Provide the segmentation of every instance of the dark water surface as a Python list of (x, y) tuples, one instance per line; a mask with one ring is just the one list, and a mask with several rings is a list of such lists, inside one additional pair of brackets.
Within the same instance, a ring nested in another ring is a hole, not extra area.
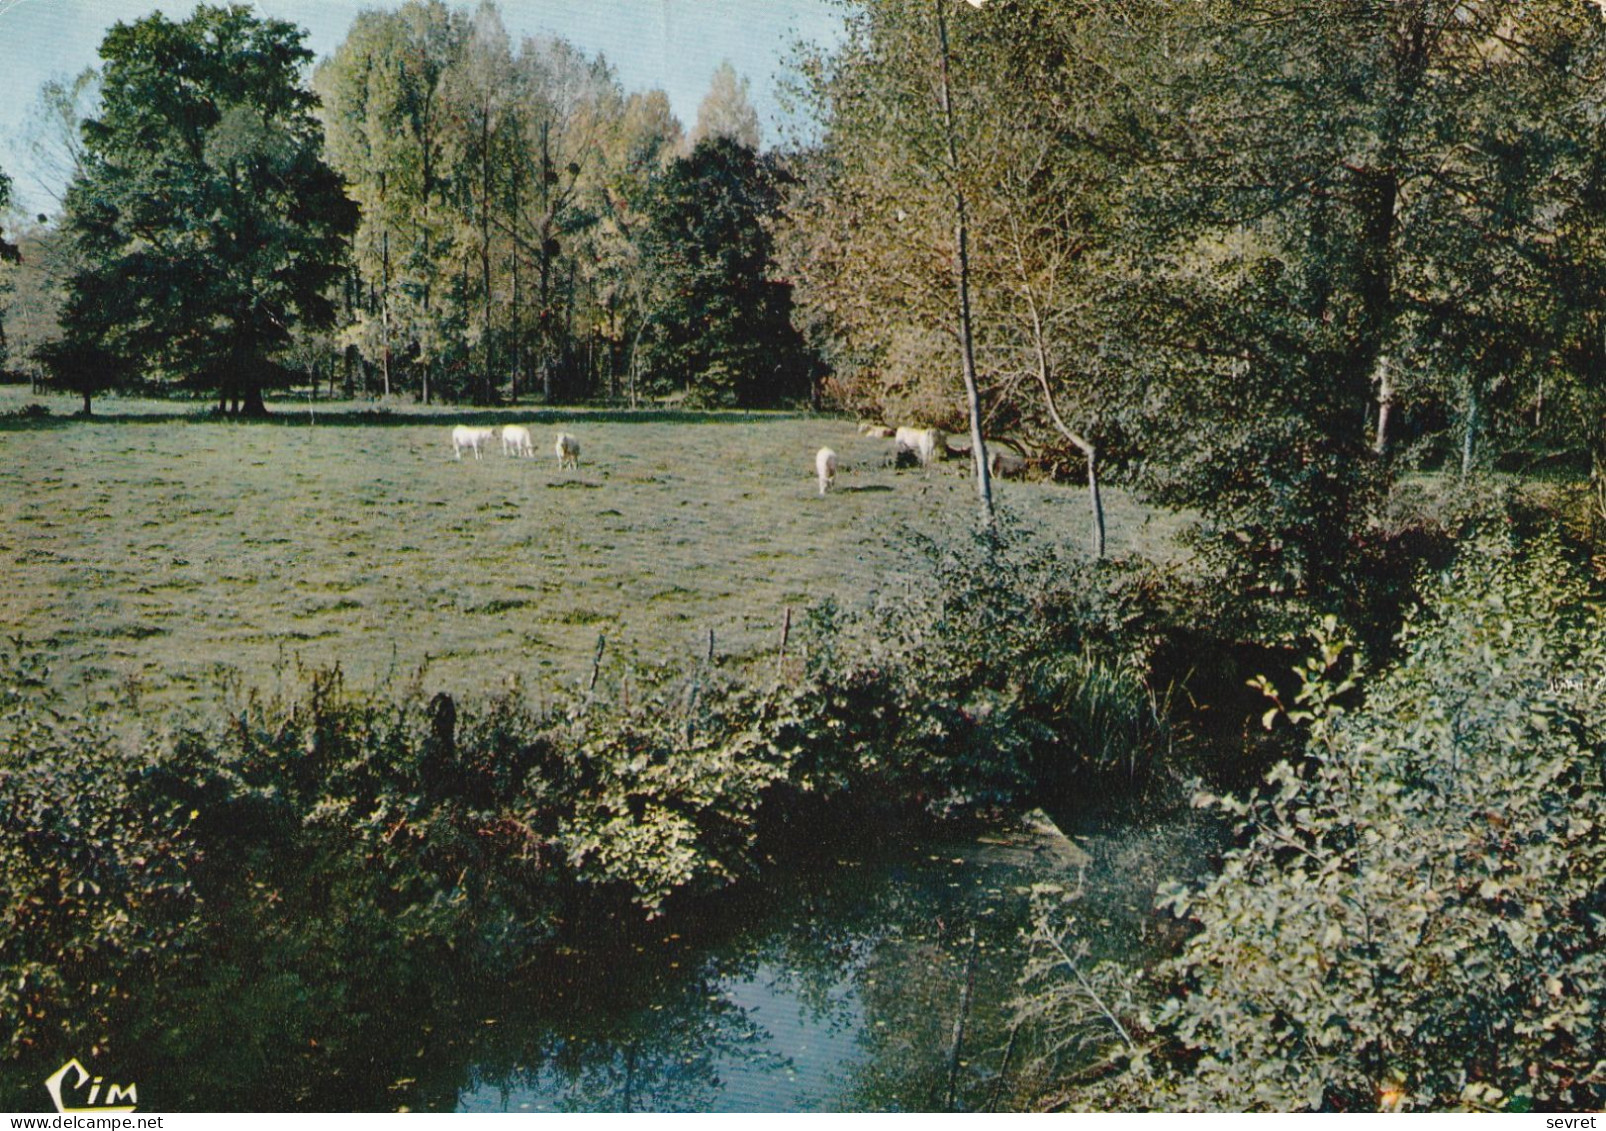
[[(489, 984), (460, 984), (448, 965), (429, 980), (427, 1000), (375, 992), (388, 976), (380, 957), (345, 984), (292, 976), (308, 942), (289, 935), (275, 954), (287, 967), (235, 967), (226, 961), (158, 998), (139, 1032), (118, 1035), (111, 1049), (39, 1048), (0, 1071), (0, 1108), (49, 1110), (42, 1080), (73, 1055), (119, 1083), (138, 1082), (141, 1110), (741, 1111), (984, 1110), (1017, 1102), (1031, 1037), (1011, 1043), (1012, 1013), (1033, 900), (1084, 890), (1072, 908), (1093, 955), (1140, 962), (1156, 953), (1176, 924), (1152, 911), (1154, 887), (1165, 878), (1192, 878), (1208, 872), (1220, 833), (1184, 811), (1148, 823), (1113, 817), (1061, 821), (1078, 847), (1010, 825), (941, 832), (845, 822), (816, 836), (806, 865), (790, 850), (763, 878), (643, 924), (639, 913), (595, 911), (596, 921), (567, 924), (567, 941), (516, 974)], [(954, 1032), (962, 1012), (965, 1032), (953, 1067)]]
[(1080, 869), (1036, 840), (1002, 830), (925, 842), (892, 836), (722, 903), (713, 936), (691, 941), (672, 928), (633, 946), (638, 957), (606, 970), (552, 968), (505, 992), (516, 1019), (492, 1014), (480, 1019), (485, 1038), (463, 1051), (469, 1067), (454, 1097), (397, 1090), (399, 1102), (469, 1111), (755, 1111), (942, 1110), (948, 1105), (954, 1032), (968, 979), (972, 982), (951, 1103), (960, 1110), (984, 1110), (1010, 1098), (1004, 1064), (1034, 885), (1086, 886), (1077, 915), (1098, 956), (1138, 957), (1153, 950), (1166, 924), (1150, 910), (1157, 881), (1204, 872), (1215, 840), (1203, 825), (1184, 814), (1150, 829), (1090, 819), (1069, 829), (1092, 860)]

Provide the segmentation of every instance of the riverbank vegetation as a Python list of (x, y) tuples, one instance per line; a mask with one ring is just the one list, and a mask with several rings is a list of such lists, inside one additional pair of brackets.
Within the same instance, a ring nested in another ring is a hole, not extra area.
[[(625, 92), (606, 63), (557, 40), (511, 41), (493, 4), (470, 13), (418, 0), (364, 16), (316, 69), (296, 27), (235, 6), (117, 25), (97, 73), (44, 91), (68, 179), (63, 212), (0, 240), (7, 365), (83, 405), (71, 421), (28, 403), (0, 423), (17, 453), (18, 603), (41, 575), (59, 582), (37, 639), (13, 638), (0, 684), (0, 1019), (12, 1067), (108, 1049), (156, 1065), (251, 1032), (253, 1054), (199, 1103), (244, 1096), (267, 1074), (309, 1106), (398, 1010), (485, 977), (743, 884), (842, 821), (992, 816), (1117, 796), (1135, 812), (1191, 792), (1237, 825), (1210, 879), (1165, 889), (1175, 945), (1149, 968), (1100, 961), (1079, 934), (1074, 885), (1043, 886), (1011, 1087), (1023, 1105), (1294, 1110), (1598, 1108), (1603, 1096), (1602, 562), (1606, 560), (1606, 20), (1576, 0), (1409, 1), (1380, 10), (1327, 0), (1227, 3), (853, 0), (834, 51), (799, 50), (793, 92), (809, 128), (765, 150), (738, 76), (722, 70), (689, 137), (659, 92)], [(138, 717), (142, 672), (108, 700), (65, 691), (51, 664), (174, 632), (164, 591), (221, 582), (243, 604), (299, 570), (316, 590), (283, 625), (244, 634), (253, 647), (330, 639), (334, 658), (289, 683), (227, 679), (199, 713)], [(590, 401), (586, 469), (553, 481), (520, 461), (447, 461), (442, 424), (499, 422)], [(890, 442), (855, 433), (847, 418), (943, 429), (970, 470), (900, 474)], [(468, 686), (432, 684), (426, 649), (373, 673), (373, 621), (441, 632)], [(91, 417), (106, 392), (201, 399), (227, 420), (134, 422)], [(644, 660), (601, 632), (644, 606), (682, 617), (673, 645)], [(555, 679), (489, 664), (528, 644), (506, 618), (542, 610)], [(816, 497), (808, 461), (827, 440), (844, 458), (843, 490)], [(469, 546), (517, 577), (445, 580)], [(990, 482), (984, 444), (1005, 445), (1032, 482)], [(711, 608), (743, 605), (739, 648), (717, 646)], [(315, 410), (336, 392), (380, 401), (331, 421)], [(95, 490), (69, 524), (41, 508)], [(275, 389), (299, 393), (301, 416), (267, 410)], [(146, 471), (187, 458), (206, 483)], [(984, 520), (955, 504), (973, 474)], [(707, 412), (788, 405), (789, 418)]]
[(1307, 1110), (1592, 1110), (1606, 1099), (1601, 1011), (1606, 965), (1602, 943), (1606, 848), (1597, 814), (1602, 796), (1606, 681), (1602, 605), (1554, 537), (1519, 545), (1506, 529), (1474, 537), (1400, 632), (1401, 658), (1381, 671), (1366, 672), (1336, 621), (1323, 622), (1294, 696), (1269, 687), (1268, 726), (1302, 728), (1305, 747), (1245, 796), (1199, 796), (1237, 822), (1240, 839), (1209, 883), (1162, 891), (1162, 902), (1196, 928), (1179, 953), (1147, 973), (1108, 964), (1081, 975), (1073, 935), (1048, 911), (1038, 925), (1037, 993), (1027, 996), (1026, 1011), (1084, 1055), (1077, 1072), (1087, 1084), (1062, 1093), (1060, 1103), (1091, 1108)]

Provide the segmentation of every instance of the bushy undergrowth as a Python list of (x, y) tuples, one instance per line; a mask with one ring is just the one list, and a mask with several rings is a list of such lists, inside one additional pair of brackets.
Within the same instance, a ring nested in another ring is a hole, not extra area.
[(1279, 764), (1249, 798), (1205, 798), (1237, 818), (1243, 838), (1212, 880), (1167, 891), (1165, 901), (1196, 930), (1179, 955), (1140, 980), (1119, 966), (1080, 970), (1074, 941), (1048, 920), (1039, 934), (1038, 984), (1027, 1009), (1059, 1048), (1091, 1041), (1111, 1054), (1067, 1100), (1091, 1108), (1258, 1110), (1598, 1109), (1606, 1099), (1606, 784), (1606, 616), (1583, 571), (1548, 537), (1520, 550), (1508, 534), (1486, 534), (1467, 545), (1401, 634), (1402, 659), (1366, 683), (1365, 703), (1355, 709), (1345, 635), (1329, 620), (1296, 699), (1274, 702), (1267, 721), (1309, 730), (1303, 759)]
[(183, 955), (201, 915), (200, 899), (189, 872), (198, 859), (188, 833), (188, 817), (175, 803), (140, 788), (149, 764), (143, 755), (124, 748), (86, 720), (61, 715), (48, 702), (44, 665), (25, 657), (9, 657), (0, 668), (0, 887), (6, 915), (0, 921), (0, 1032), (12, 1057), (32, 1043), (88, 1032), (104, 1034), (121, 1001)]
[(1029, 550), (1021, 539), (993, 537), (932, 550), (934, 573), (852, 615), (827, 604), (800, 623), (787, 656), (735, 671), (709, 661), (669, 674), (607, 672), (590, 686), (461, 702), (414, 685), (387, 702), (348, 690), (337, 670), (317, 673), (297, 696), (284, 700), (232, 693), (216, 722), (127, 740), (93, 719), (70, 715), (25, 653), (5, 660), (6, 716), (0, 731), (0, 887), (17, 894), (0, 926), (0, 1015), (8, 1058), (134, 1042), (151, 1052), (173, 1038), (157, 1018), (184, 1015), (222, 1042), (230, 1030), (256, 1032), (268, 1061), (303, 1058), (314, 1034), (343, 1030), (411, 995), (432, 993), (430, 973), (448, 964), (471, 973), (526, 961), (592, 904), (659, 914), (677, 894), (707, 891), (758, 871), (760, 835), (777, 811), (826, 803), (947, 811), (1016, 802), (1112, 774), (1138, 775), (1166, 739), (1163, 705), (1144, 683), (1135, 609), (1143, 604), (1139, 574)]
[(844, 617), (832, 605), (816, 611), (814, 646), (798, 714), (808, 745), (836, 751), (829, 772), (856, 776), (858, 788), (890, 788), (945, 809), (1075, 790), (1077, 781), (1111, 775), (1140, 780), (1169, 741), (1168, 690), (1150, 688), (1147, 663), (1155, 642), (1149, 568), (1085, 561), (1007, 532), (920, 546), (933, 572), (882, 598), (865, 616)]

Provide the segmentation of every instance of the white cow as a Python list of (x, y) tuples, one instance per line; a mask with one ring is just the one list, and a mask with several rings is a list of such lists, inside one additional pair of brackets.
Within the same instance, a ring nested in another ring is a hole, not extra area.
[(917, 454), (921, 430), (907, 427), (898, 427), (894, 435), (894, 455), (895, 461), (906, 452), (912, 455)]
[(482, 449), (488, 446), (495, 439), (496, 433), (495, 428), (458, 425), (453, 428), (452, 437), (455, 458), (461, 461), (463, 449), (471, 449), (476, 459), (481, 458)]
[(527, 427), (516, 425), (503, 427), (501, 434), (502, 446), (505, 455), (534, 457), (534, 451), (532, 435)]
[(566, 432), (560, 432), (556, 437), (555, 450), (559, 460), (560, 469), (567, 467), (579, 468), (580, 452), (580, 444), (576, 437)]
[(833, 484), (838, 466), (838, 454), (829, 447), (822, 447), (817, 453), (815, 463), (818, 478), (819, 492), (823, 496)]
[(894, 433), (894, 449), (895, 459), (906, 452), (913, 454), (923, 467), (928, 468), (933, 461), (946, 454), (946, 435), (936, 428), (920, 429), (901, 427)]

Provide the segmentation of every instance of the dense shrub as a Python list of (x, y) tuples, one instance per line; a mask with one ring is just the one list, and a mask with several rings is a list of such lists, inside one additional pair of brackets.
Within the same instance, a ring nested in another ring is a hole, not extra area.
[(807, 748), (832, 751), (830, 772), (857, 776), (856, 790), (888, 789), (925, 799), (935, 811), (1060, 793), (1107, 774), (1141, 781), (1155, 755), (1168, 744), (1167, 688), (1150, 687), (1149, 656), (1158, 638), (1153, 621), (1156, 603), (1149, 567), (1088, 560), (1007, 529), (916, 544), (909, 559), (929, 564), (929, 571), (894, 580), (867, 613), (851, 617), (829, 605), (817, 613), (817, 644), (797, 708)]
[[(1549, 537), (1520, 552), (1508, 537), (1485, 535), (1467, 547), (1402, 634), (1403, 659), (1369, 684), (1364, 708), (1345, 710), (1355, 676), (1344, 675), (1346, 643), (1331, 620), (1323, 627), (1321, 655), (1304, 668), (1297, 701), (1274, 704), (1267, 721), (1309, 729), (1304, 759), (1279, 764), (1250, 798), (1210, 798), (1238, 818), (1243, 841), (1208, 883), (1169, 889), (1164, 901), (1197, 930), (1176, 958), (1160, 965), (1140, 994), (1116, 967), (1073, 972), (1074, 949), (1053, 929), (1042, 937), (1051, 954), (1038, 970), (1077, 1004), (1070, 1021), (1101, 1028), (1118, 1067), (1070, 1098), (1091, 1108), (1290, 1109), (1599, 1108), (1606, 1097), (1606, 833), (1601, 824), (1606, 745), (1606, 619), (1577, 567)], [(1121, 1032), (1089, 1001), (1128, 1002)]]
[(172, 800), (149, 796), (139, 785), (148, 764), (85, 719), (59, 713), (45, 688), (49, 673), (39, 662), (12, 654), (0, 658), (0, 892), (4, 892), (4, 916), (0, 921), (0, 1047), (9, 1059), (39, 1045), (73, 1041), (85, 1032), (97, 1037), (133, 988), (150, 983), (155, 971), (181, 961), (201, 921), (200, 900), (190, 874), (199, 854), (190, 831), (190, 815)]

